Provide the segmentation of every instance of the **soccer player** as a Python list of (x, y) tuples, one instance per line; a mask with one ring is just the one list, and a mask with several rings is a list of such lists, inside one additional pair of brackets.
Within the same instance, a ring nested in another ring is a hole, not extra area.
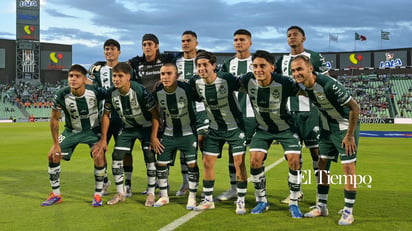
[[(320, 119), (318, 110), (309, 100), (309, 98), (304, 95), (299, 95), (297, 96), (291, 96), (288, 101), (288, 108), (294, 118), (296, 128), (297, 128), (298, 134), (301, 140), (310, 151), (312, 159), (312, 166), (316, 175), (318, 169), (319, 149), (319, 127)], [(298, 26), (292, 26), (287, 29), (287, 34), (288, 44), (291, 49), (290, 53), (279, 58), (276, 63), (276, 72), (283, 75), (292, 77), (290, 66), (291, 60), (294, 57), (298, 55), (305, 55), (310, 58), (316, 71), (324, 74), (328, 74), (328, 69), (326, 66), (324, 57), (318, 53), (304, 48), (304, 43), (306, 39), (304, 30)], [(288, 196), (280, 202), (287, 204), (289, 203), (290, 197)], [(299, 200), (303, 200), (303, 194), (300, 190), (299, 195)]]
[[(112, 68), (119, 63), (119, 58), (121, 51), (119, 42), (113, 39), (109, 39), (104, 42), (103, 48), (104, 50), (104, 54), (106, 61), (104, 62), (97, 62), (90, 67), (89, 72), (89, 79), (91, 79), (92, 83), (98, 86), (107, 90), (113, 85), (112, 80)], [(107, 142), (108, 144), (112, 136), (115, 140), (122, 126), (122, 122), (119, 116), (116, 111), (112, 111), (110, 117), (110, 123), (107, 136)], [(126, 179), (125, 184), (125, 196), (128, 197), (132, 196), (131, 185), (131, 179), (133, 166), (131, 161), (130, 165), (124, 166)], [(105, 176), (103, 188), (103, 195), (107, 195), (110, 182), (106, 176)], [(131, 153), (127, 153), (125, 157), (126, 159), (130, 160)], [(131, 74), (134, 78), (134, 74), (133, 70)]]
[[(196, 67), (195, 60), (197, 52), (198, 52), (197, 48), (198, 42), (196, 33), (188, 30), (183, 32), (182, 35), (181, 43), (183, 54), (182, 56), (176, 58), (175, 62), (178, 69), (179, 77), (180, 80), (188, 81), (192, 76), (196, 74)], [(203, 148), (203, 145), (209, 124), (209, 120), (208, 120), (205, 107), (202, 102), (195, 102), (196, 106), (196, 123), (198, 146), (202, 152)], [(180, 188), (176, 193), (176, 196), (183, 196), (189, 190), (188, 179), (188, 171), (186, 163), (184, 159), (184, 154), (181, 154), (180, 157), (181, 167), (181, 171), (183, 179), (183, 183)]]
[[(233, 45), (236, 51), (236, 55), (224, 61), (224, 63), (222, 66), (222, 71), (228, 72), (237, 77), (252, 71), (252, 58), (250, 48), (252, 45), (252, 35), (248, 30), (244, 29), (239, 29), (234, 32)], [(255, 131), (256, 125), (256, 121), (254, 115), (253, 109), (250, 103), (248, 95), (242, 92), (238, 92), (237, 96), (240, 106), (245, 126), (246, 144), (248, 146)], [(232, 198), (236, 197), (236, 173), (235, 168), (233, 162), (233, 156), (229, 153), (229, 163), (228, 167), (229, 171), (230, 183), (231, 186), (229, 190), (223, 193), (216, 198), (219, 200), (228, 200)]]
[(299, 84), (303, 85), (308, 96), (311, 100), (320, 110), (322, 122), (320, 137), (320, 151), (319, 168), (321, 180), (317, 187), (317, 203), (310, 212), (306, 213), (304, 217), (309, 217), (328, 216), (328, 210), (327, 206), (329, 187), (328, 179), (331, 161), (336, 161), (340, 157), (345, 177), (344, 198), (344, 207), (341, 211), (342, 215), (338, 223), (340, 225), (349, 225), (354, 221), (353, 208), (356, 197), (356, 163), (360, 124), (358, 118), (360, 110), (358, 103), (351, 97), (349, 93), (341, 83), (331, 77), (314, 72), (314, 68), (309, 58), (303, 55), (299, 55), (292, 60), (291, 67), (292, 75)]
[[(160, 47), (159, 40), (156, 35), (149, 33), (144, 35), (143, 36), (141, 42), (142, 45), (143, 55), (142, 57), (136, 56), (128, 61), (133, 69), (137, 76), (137, 81), (144, 86), (148, 92), (152, 93), (155, 87), (155, 83), (160, 80), (160, 69), (164, 62), (168, 62), (173, 59), (167, 55), (162, 55), (160, 52)], [(125, 167), (132, 166), (133, 160), (130, 155), (127, 155), (125, 160)], [(141, 193), (146, 195), (147, 189)], [(127, 158), (130, 156), (130, 159)]]
[(223, 146), (226, 142), (230, 145), (236, 171), (237, 198), (236, 207), (236, 214), (246, 214), (245, 201), (245, 197), (247, 190), (247, 176), (245, 164), (245, 137), (243, 129), (243, 122), (241, 113), (234, 92), (238, 90), (239, 84), (236, 77), (228, 73), (222, 72), (215, 72), (216, 68), (216, 56), (210, 52), (204, 51), (198, 53), (195, 61), (196, 63), (198, 75), (194, 76), (189, 82), (195, 90), (197, 97), (203, 101), (206, 107), (208, 117), (210, 121), (209, 132), (205, 140), (203, 155), (203, 164), (204, 168), (203, 183), (203, 191), (205, 195), (205, 199), (194, 209), (199, 210), (213, 209), (215, 206), (213, 199), (213, 194), (215, 179), (215, 163), (219, 154), (221, 153)]
[(156, 35), (150, 33), (143, 35), (141, 43), (142, 44), (143, 56), (141, 57), (137, 56), (129, 60), (129, 62), (132, 67), (137, 75), (137, 81), (146, 87), (146, 89), (150, 92), (154, 91), (155, 83), (160, 80), (160, 69), (163, 63), (171, 61), (171, 57), (167, 55), (162, 55), (160, 52), (160, 47), (159, 40)]
[(97, 146), (105, 149), (107, 145), (105, 141), (109, 122), (110, 122), (109, 116), (112, 110), (116, 110), (123, 122), (123, 127), (116, 140), (114, 150), (112, 154), (112, 169), (116, 185), (117, 194), (107, 203), (113, 205), (125, 200), (124, 193), (123, 166), (123, 161), (125, 154), (131, 152), (135, 141), (139, 138), (141, 145), (146, 165), (148, 182), (147, 189), (147, 196), (145, 206), (153, 206), (155, 198), (154, 194), (156, 182), (156, 178), (155, 153), (163, 152), (163, 148), (157, 136), (160, 122), (155, 100), (150, 92), (148, 92), (144, 86), (131, 80), (131, 68), (128, 63), (120, 62), (113, 68), (112, 82), (114, 86), (108, 90), (104, 108), (105, 110), (102, 120), (102, 137)]
[(157, 88), (154, 95), (164, 116), (164, 124), (165, 128), (161, 141), (165, 151), (158, 153), (157, 164), (157, 177), (161, 196), (153, 207), (160, 207), (169, 203), (168, 188), (168, 178), (169, 172), (168, 165), (174, 161), (177, 150), (179, 150), (188, 168), (188, 180), (189, 194), (186, 208), (192, 211), (196, 206), (196, 196), (199, 180), (199, 169), (197, 165), (197, 139), (195, 129), (195, 99), (193, 90), (188, 83), (182, 81), (178, 81), (178, 74), (176, 65), (173, 63), (166, 63), (160, 68), (161, 79), (161, 83)]
[[(53, 144), (48, 154), (48, 170), (52, 191), (48, 199), (41, 204), (43, 206), (50, 206), (62, 202), (62, 198), (60, 190), (60, 180), (61, 168), (60, 163), (62, 159), (68, 161), (71, 159), (74, 150), (77, 145), (81, 143), (88, 144), (90, 147), (99, 141), (100, 125), (100, 115), (99, 111), (101, 103), (105, 96), (104, 90), (90, 85), (86, 85), (87, 77), (87, 70), (81, 65), (75, 64), (70, 67), (68, 74), (68, 86), (58, 89), (54, 96), (50, 122), (50, 126)], [(103, 149), (99, 152), (94, 152), (90, 154), (94, 162), (95, 190), (92, 205), (96, 207), (102, 206), (102, 196), (103, 180), (105, 172), (105, 153)], [(65, 129), (59, 137), (59, 122), (61, 115), (62, 110), (65, 116)]]
[(240, 78), (242, 88), (246, 89), (252, 104), (258, 125), (249, 147), (251, 163), (251, 167), (250, 171), (254, 185), (257, 204), (251, 211), (252, 214), (259, 214), (270, 208), (266, 195), (266, 178), (263, 165), (265, 158), (274, 139), (280, 142), (284, 150), (284, 154), (288, 162), (289, 172), (289, 179), (288, 179), (290, 194), (289, 210), (293, 218), (302, 218), (303, 216), (298, 205), (298, 195), (300, 188), (300, 181), (299, 177), (301, 145), (297, 134), (294, 127), (292, 118), (286, 107), (287, 99), (290, 95), (295, 95), (299, 89), (292, 78), (274, 74), (274, 58), (268, 51), (258, 50), (252, 57), (253, 73), (248, 73)]

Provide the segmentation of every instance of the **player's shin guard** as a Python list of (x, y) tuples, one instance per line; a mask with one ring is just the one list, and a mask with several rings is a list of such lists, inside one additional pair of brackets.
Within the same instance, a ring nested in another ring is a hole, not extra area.
[(318, 191), (318, 195), (317, 196), (318, 200), (317, 204), (321, 206), (323, 206), (327, 205), (328, 198), (328, 194), (330, 186), (328, 185), (324, 185), (318, 184), (317, 191)]
[(244, 201), (246, 193), (247, 193), (247, 181), (236, 181), (237, 193), (237, 198), (238, 200), (242, 200)]
[(60, 178), (61, 168), (59, 163), (55, 164), (53, 163), (49, 163), (48, 171), (50, 183), (52, 188), (53, 193), (57, 195), (60, 195)]
[(123, 164), (124, 173), (125, 177), (125, 185), (131, 186), (131, 182), (133, 169), (133, 158), (131, 152), (127, 152), (125, 155), (125, 158), (129, 158), (129, 162), (127, 165)]
[(198, 166), (193, 167), (195, 168), (188, 168), (188, 175), (189, 191), (196, 194), (199, 184), (199, 170)]
[(157, 168), (156, 172), (158, 180), (158, 184), (160, 191), (161, 197), (168, 197), (168, 192), (167, 188), (168, 184), (168, 178), (169, 170), (167, 166), (157, 166)]
[(95, 184), (95, 194), (99, 194), (101, 197), (102, 193), (103, 186), (105, 173), (106, 172), (106, 168), (103, 166), (104, 167), (99, 167), (95, 166), (94, 168)]
[(263, 167), (259, 168), (251, 168), (250, 171), (252, 177), (252, 181), (254, 185), (255, 191), (256, 201), (259, 202), (267, 202), (266, 193), (266, 179), (265, 174), (263, 170)]
[(188, 167), (184, 157), (184, 153), (181, 152), (180, 155), (180, 162), (182, 178), (183, 181), (182, 181), (184, 185), (187, 185), (188, 183)]
[(123, 193), (123, 184), (124, 180), (123, 169), (123, 160), (113, 160), (112, 163), (112, 168), (113, 176), (115, 181), (116, 187), (116, 191), (119, 192)]
[(344, 190), (344, 201), (345, 203), (344, 210), (350, 211), (348, 212), (352, 213), (353, 208), (355, 201), (357, 192), (355, 191), (350, 191)]
[(148, 184), (147, 187), (147, 193), (150, 194), (148, 193), (154, 194), (155, 190), (156, 182), (156, 169), (155, 162), (151, 162), (153, 163), (146, 163), (147, 175)]
[(290, 198), (289, 205), (297, 205), (299, 196), (301, 180), (300, 178), (300, 174), (298, 174), (298, 170), (295, 170), (289, 169), (288, 183), (290, 192)]
[(205, 195), (205, 199), (209, 201), (213, 201), (213, 195), (214, 185), (215, 181), (213, 180), (203, 180), (203, 191)]

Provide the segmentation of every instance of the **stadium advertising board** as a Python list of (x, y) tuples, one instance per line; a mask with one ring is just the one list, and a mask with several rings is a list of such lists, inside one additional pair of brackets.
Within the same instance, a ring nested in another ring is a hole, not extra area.
[(340, 58), (340, 69), (351, 68), (355, 69), (368, 67), (372, 67), (371, 56), (372, 52), (351, 52), (349, 53), (345, 53), (339, 54)]
[(374, 67), (379, 68), (393, 68), (397, 67), (406, 66), (407, 62), (407, 53), (406, 49), (401, 51), (389, 51), (375, 52), (374, 55)]
[(337, 57), (336, 54), (323, 54), (321, 55), (325, 58), (326, 64), (326, 65), (329, 69), (333, 69), (337, 68), (336, 57)]
[(41, 69), (44, 70), (56, 70), (69, 69), (71, 65), (72, 61), (71, 58), (73, 53), (65, 51), (64, 52), (60, 51), (41, 51)]
[(40, 29), (40, 0), (16, 0), (16, 33), (17, 39), (28, 40), (32, 40), (39, 41)]

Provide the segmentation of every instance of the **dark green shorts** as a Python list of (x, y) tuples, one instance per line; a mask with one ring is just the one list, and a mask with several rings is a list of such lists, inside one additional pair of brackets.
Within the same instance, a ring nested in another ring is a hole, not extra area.
[(96, 130), (100, 130), (100, 128), (96, 129), (94, 130), (96, 131), (91, 130), (83, 131), (78, 133), (74, 133), (69, 130), (65, 129), (59, 137), (59, 142), (63, 156), (62, 158), (67, 161), (70, 160), (74, 150), (77, 145), (82, 143), (83, 144), (88, 144), (89, 146), (90, 147), (96, 143), (100, 140), (100, 133)]
[(177, 150), (179, 150), (182, 156), (184, 154), (185, 163), (189, 164), (196, 163), (197, 159), (197, 138), (195, 135), (191, 135), (179, 137), (175, 137), (163, 135), (161, 142), (164, 146), (164, 152), (157, 156), (157, 163), (164, 164), (173, 164), (176, 157)]
[(315, 108), (310, 111), (299, 112), (295, 112), (293, 115), (294, 122), (297, 129), (297, 132), (302, 141), (304, 142), (306, 147), (309, 148), (317, 147), (319, 146), (320, 124), (320, 116), (319, 111)]
[(267, 153), (270, 147), (274, 140), (279, 141), (284, 149), (284, 154), (301, 153), (301, 145), (300, 140), (297, 134), (293, 132), (289, 129), (279, 132), (275, 134), (261, 129), (257, 129), (255, 134), (252, 139), (249, 149), (251, 151), (257, 151)]
[[(342, 141), (346, 134), (347, 130), (337, 131), (330, 131), (322, 129), (321, 131), (319, 148), (320, 154), (320, 158), (327, 159), (337, 162), (339, 156), (342, 164), (348, 163), (355, 162), (357, 157), (357, 152), (354, 153), (350, 156), (346, 155), (346, 150), (342, 146)], [(358, 143), (359, 145), (359, 132), (360, 128), (359, 123), (355, 132), (355, 136), (354, 136), (357, 149), (359, 149)]]
[(203, 154), (215, 156), (219, 156), (222, 150), (224, 144), (227, 142), (232, 150), (232, 156), (239, 155), (243, 155), (246, 149), (245, 142), (245, 136), (244, 132), (240, 129), (236, 129), (228, 131), (222, 131), (211, 129), (210, 128), (208, 133), (205, 139), (204, 148)]
[(208, 132), (209, 124), (210, 122), (207, 116), (207, 112), (205, 111), (198, 111), (200, 112), (196, 112), (196, 126), (197, 134), (205, 136)]

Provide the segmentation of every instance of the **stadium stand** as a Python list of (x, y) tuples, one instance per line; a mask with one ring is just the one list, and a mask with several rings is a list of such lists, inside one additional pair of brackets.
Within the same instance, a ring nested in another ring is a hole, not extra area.
[[(361, 113), (360, 117), (375, 118), (412, 118), (412, 75), (393, 76), (377, 75), (357, 75), (353, 76), (347, 75), (335, 77), (349, 90), (356, 101), (360, 103)], [(66, 85), (66, 83), (47, 84), (32, 86), (28, 83), (22, 83), (11, 85), (0, 85), (0, 119), (8, 119), (16, 117), (22, 121), (28, 121), (30, 116), (32, 116), (37, 119), (48, 119), (50, 115), (52, 97), (55, 91), (62, 86)]]

